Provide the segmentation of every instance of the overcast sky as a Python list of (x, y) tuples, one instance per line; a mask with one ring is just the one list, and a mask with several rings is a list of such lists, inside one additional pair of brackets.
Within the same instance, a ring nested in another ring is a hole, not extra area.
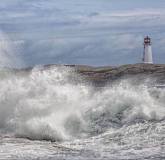
[(137, 63), (141, 62), (143, 50), (143, 46), (142, 45), (144, 36), (148, 35), (152, 37), (154, 59), (155, 63), (165, 63), (165, 0), (1, 0), (0, 7), (0, 64), (6, 64), (24, 66), (30, 66), (42, 64), (58, 63), (63, 64), (83, 64), (99, 66), (104, 65), (117, 65), (131, 63)]

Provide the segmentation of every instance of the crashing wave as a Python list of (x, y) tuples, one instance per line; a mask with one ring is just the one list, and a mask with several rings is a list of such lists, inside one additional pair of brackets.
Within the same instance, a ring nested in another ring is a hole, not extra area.
[(149, 88), (144, 85), (132, 85), (129, 80), (123, 80), (111, 86), (107, 86), (100, 90), (93, 87), (87, 83), (75, 83), (75, 77), (79, 77), (75, 71), (67, 67), (60, 67), (51, 67), (47, 69), (40, 67), (35, 68), (28, 72), (17, 73), (9, 70), (2, 70), (1, 73), (3, 78), (0, 79), (0, 130), (1, 134), (13, 134), (18, 137), (23, 137), (35, 140), (46, 140), (57, 141), (95, 136), (104, 133), (113, 129), (120, 129), (124, 126), (130, 126), (135, 124), (156, 121), (162, 121), (165, 117), (165, 110), (164, 106), (165, 100), (165, 90), (158, 88)]

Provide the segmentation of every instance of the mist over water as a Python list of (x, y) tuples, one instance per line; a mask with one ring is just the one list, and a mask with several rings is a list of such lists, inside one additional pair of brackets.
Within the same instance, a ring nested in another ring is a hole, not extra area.
[(4, 33), (4, 32), (0, 30), (0, 68), (8, 67), (9, 68), (20, 68), (25, 66), (21, 57), (20, 51), (21, 53), (21, 48), (20, 44), (15, 41), (11, 40), (8, 36), (8, 35)]

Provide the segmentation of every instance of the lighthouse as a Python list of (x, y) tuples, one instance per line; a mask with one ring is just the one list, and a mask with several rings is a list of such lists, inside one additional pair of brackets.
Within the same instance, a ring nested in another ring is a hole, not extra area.
[(152, 53), (152, 48), (151, 43), (152, 45), (151, 41), (151, 37), (150, 39), (148, 36), (144, 38), (144, 48), (143, 59), (143, 63), (148, 64), (153, 64)]

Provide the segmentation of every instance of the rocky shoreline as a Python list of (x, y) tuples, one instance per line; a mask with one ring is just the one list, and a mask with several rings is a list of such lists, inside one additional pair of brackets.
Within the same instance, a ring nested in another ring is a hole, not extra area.
[[(67, 67), (73, 69), (81, 77), (76, 77), (71, 75), (71, 81), (74, 80), (88, 82), (95, 86), (104, 86), (108, 84), (111, 84), (117, 81), (124, 80), (122, 79), (127, 79), (131, 80), (132, 83), (143, 83), (147, 78), (151, 86), (153, 84), (151, 83), (161, 84), (165, 84), (165, 64), (130, 64), (119, 66), (111, 66), (95, 67), (83, 65), (63, 65), (49, 64), (51, 65), (47, 65), (41, 66), (42, 71), (43, 70), (50, 69), (54, 67)], [(29, 73), (33, 70), (33, 66), (29, 68), (21, 69), (12, 69), (12, 72), (24, 74)]]
[(78, 66), (74, 66), (79, 74), (83, 76), (88, 81), (90, 81), (98, 86), (100, 86), (104, 85), (108, 83), (114, 82), (118, 80), (125, 79), (132, 79), (132, 81), (136, 80), (136, 82), (139, 81), (139, 82), (143, 81), (147, 79), (152, 79), (152, 83), (165, 84), (165, 64), (127, 64), (129, 65), (124, 65), (117, 67), (110, 67), (112, 66), (106, 67), (96, 67)]

